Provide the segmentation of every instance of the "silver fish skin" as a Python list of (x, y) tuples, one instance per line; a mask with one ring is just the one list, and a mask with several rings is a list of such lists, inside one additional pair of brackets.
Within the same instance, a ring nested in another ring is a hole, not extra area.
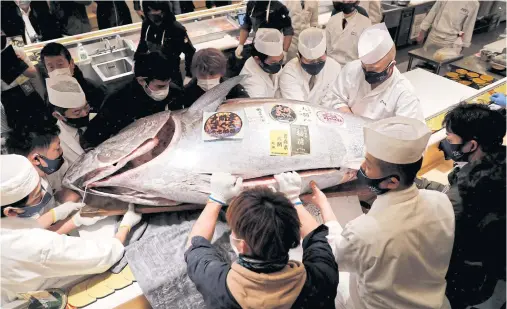
[[(222, 103), (229, 90), (242, 80), (243, 75), (228, 80), (207, 92), (188, 109), (175, 112), (166, 111), (136, 121), (111, 138), (83, 156), (68, 170), (63, 183), (69, 188), (83, 192), (86, 186), (89, 194), (111, 197), (130, 203), (157, 206), (177, 205), (182, 203), (205, 204), (210, 193), (210, 177), (213, 172), (227, 172), (254, 182), (258, 178), (290, 171), (303, 172), (303, 192), (310, 192), (309, 182), (315, 180), (320, 188), (327, 188), (345, 182), (351, 169), (357, 169), (364, 157), (363, 129), (371, 120), (304, 102), (281, 99), (236, 99)], [(205, 112), (233, 112), (241, 116), (243, 138), (203, 141), (203, 116)], [(291, 126), (307, 126), (310, 143), (310, 154), (283, 156), (270, 155), (272, 131), (285, 131), (297, 144), (297, 139), (292, 137)], [(289, 123), (277, 120), (270, 114), (277, 105), (287, 106), (296, 114), (296, 121)], [(260, 112), (263, 116), (264, 122), (246, 115), (246, 110)]]

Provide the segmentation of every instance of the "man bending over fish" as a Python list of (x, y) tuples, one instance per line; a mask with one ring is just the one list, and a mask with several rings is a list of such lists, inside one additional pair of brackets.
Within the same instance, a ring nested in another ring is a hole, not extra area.
[[(206, 306), (211, 308), (335, 308), (334, 301), (337, 292), (338, 278), (338, 268), (327, 240), (328, 228), (324, 225), (319, 225), (312, 216), (304, 207), (299, 199), (301, 191), (301, 177), (296, 173), (283, 173), (275, 176), (281, 192), (274, 192), (270, 189), (259, 187), (241, 192), (243, 180), (224, 173), (212, 174), (211, 183), (211, 193), (207, 205), (194, 225), (190, 234), (185, 259), (189, 276), (203, 296)], [(222, 259), (218, 252), (210, 243), (221, 208), (229, 204), (226, 217), (232, 231), (230, 237), (231, 246), (238, 255), (237, 261), (230, 265)], [(299, 244), (303, 237), (303, 263), (289, 260), (289, 250), (296, 248)]]

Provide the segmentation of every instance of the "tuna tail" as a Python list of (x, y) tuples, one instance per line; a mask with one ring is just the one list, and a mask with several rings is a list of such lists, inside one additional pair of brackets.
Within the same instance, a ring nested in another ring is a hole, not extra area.
[(206, 92), (196, 101), (192, 105), (187, 111), (194, 112), (215, 112), (231, 90), (234, 87), (246, 78), (247, 75), (240, 75), (229, 79), (215, 87)]

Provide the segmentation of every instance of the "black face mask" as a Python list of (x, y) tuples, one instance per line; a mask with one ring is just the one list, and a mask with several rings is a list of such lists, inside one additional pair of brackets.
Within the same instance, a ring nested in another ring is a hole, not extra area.
[(283, 61), (282, 59), (280, 62), (271, 64), (267, 64), (263, 61), (260, 61), (260, 66), (262, 69), (264, 71), (269, 74), (275, 74), (279, 72), (281, 70)]
[(383, 82), (387, 79), (389, 78), (389, 70), (393, 64), (393, 62), (391, 62), (387, 67), (386, 69), (380, 72), (373, 72), (367, 71), (363, 68), (362, 67), (365, 76), (365, 80), (370, 84), (382, 83)]
[(70, 126), (76, 128), (78, 128), (87, 127), (89, 123), (89, 115), (86, 115), (86, 116), (78, 118), (66, 118), (66, 123)]
[(349, 3), (337, 2), (333, 1), (333, 3), (334, 9), (338, 12), (336, 13), (342, 12), (345, 14), (349, 14), (355, 11), (356, 9), (356, 3)]
[(309, 74), (314, 76), (319, 74), (320, 72), (323, 68), (325, 64), (325, 61), (320, 61), (320, 62), (308, 64), (306, 64), (302, 62), (300, 62), (303, 69)]
[(1, 50), (5, 49), (5, 48), (7, 44), (7, 39), (6, 35), (1, 35)]
[(153, 23), (158, 26), (162, 24), (164, 16), (162, 15), (164, 14), (150, 14), (149, 12), (148, 17), (152, 23), (153, 21)]
[(380, 178), (372, 179), (374, 178), (368, 178), (362, 168), (361, 167), (357, 173), (357, 178), (359, 183), (362, 184), (367, 185), (371, 191), (377, 195), (381, 195), (391, 190), (386, 188), (381, 188), (379, 187), (380, 183), (387, 179), (391, 178), (393, 177), (398, 179), (399, 181), (399, 176), (395, 175), (392, 175)]
[(471, 153), (472, 152), (464, 153), (461, 149), (463, 148), (464, 144), (451, 144), (446, 138), (439, 143), (439, 150), (443, 151), (445, 160), (452, 160), (456, 162), (468, 162), (469, 157)]
[[(64, 162), (63, 153), (61, 156), (53, 160), (41, 155), (38, 155), (38, 157), (43, 159), (48, 166), (46, 167), (42, 166), (42, 164), (37, 165), (37, 167), (41, 170), (47, 175), (53, 174), (54, 173), (60, 169)], [(40, 159), (38, 159), (39, 161), (40, 163)]]

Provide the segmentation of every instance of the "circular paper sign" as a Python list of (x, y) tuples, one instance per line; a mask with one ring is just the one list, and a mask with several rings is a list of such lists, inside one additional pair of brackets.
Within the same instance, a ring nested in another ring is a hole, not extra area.
[(270, 114), (273, 119), (277, 121), (291, 123), (295, 121), (297, 117), (295, 112), (290, 107), (283, 105), (278, 104), (280, 105), (275, 105), (271, 110)]
[(344, 121), (343, 117), (338, 113), (334, 112), (324, 111), (320, 111), (316, 113), (319, 120), (325, 123), (332, 124), (343, 125)]
[(204, 131), (209, 135), (216, 138), (224, 138), (231, 137), (237, 134), (241, 131), (242, 125), (242, 119), (236, 113), (230, 112), (220, 112), (214, 114), (207, 119), (204, 126)]

